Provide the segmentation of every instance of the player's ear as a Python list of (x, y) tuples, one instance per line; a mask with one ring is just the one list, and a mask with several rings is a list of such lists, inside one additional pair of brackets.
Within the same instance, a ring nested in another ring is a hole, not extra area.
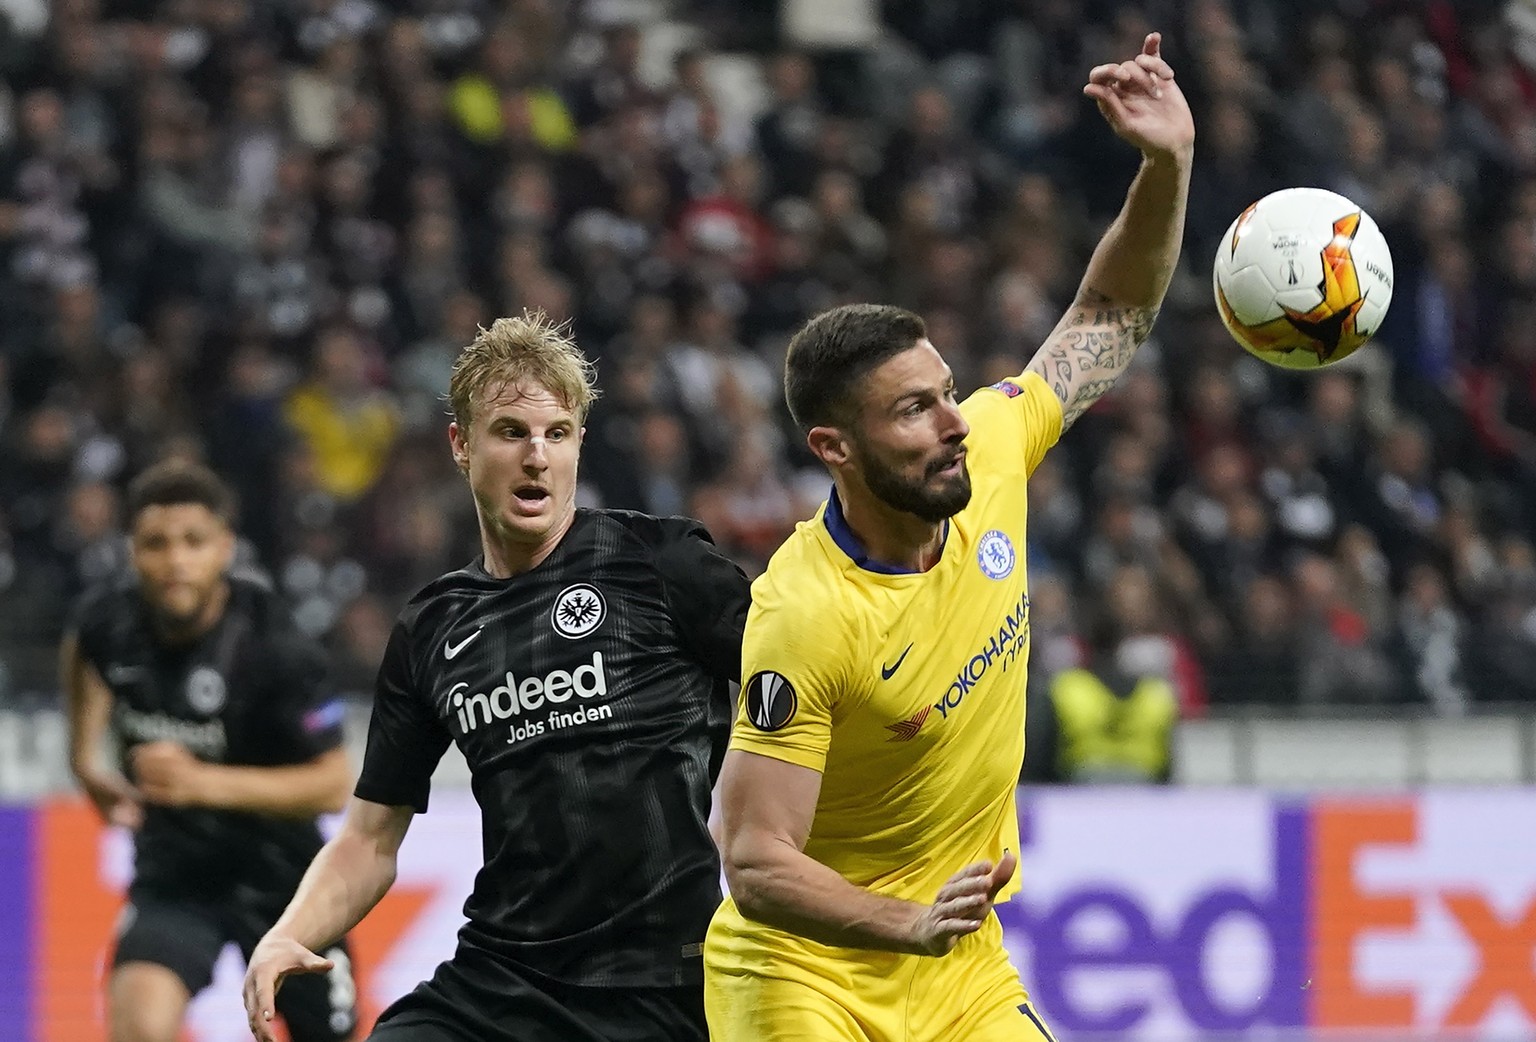
[(448, 430), (452, 456), (456, 466), (462, 473), (467, 473), (469, 463), (468, 456), (468, 440), (465, 432), (456, 421), (451, 421)]
[(807, 434), (807, 444), (813, 454), (829, 467), (837, 467), (846, 464), (849, 458), (849, 449), (848, 442), (842, 431), (835, 427), (825, 426), (812, 427)]

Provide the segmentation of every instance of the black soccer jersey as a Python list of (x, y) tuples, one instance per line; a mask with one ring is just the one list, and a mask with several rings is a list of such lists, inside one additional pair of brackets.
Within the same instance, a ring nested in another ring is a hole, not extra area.
[[(306, 762), (341, 743), (343, 707), (326, 686), (324, 651), (297, 631), (285, 606), (264, 582), (234, 576), (224, 616), (211, 631), (188, 645), (167, 645), (155, 635), (144, 599), (130, 580), (107, 584), (85, 594), (76, 608), (73, 625), (83, 659), (92, 665), (113, 692), (112, 723), (130, 779), (128, 753), (135, 745), (160, 740), (177, 741), (203, 761), (236, 765), (281, 766)], [(192, 899), (239, 900), (261, 909), (284, 907), (323, 841), (315, 821), (199, 808), (173, 808), (149, 804), (135, 840), (134, 886)]]
[(571, 528), (549, 557), (529, 572), (506, 579), (492, 578), (479, 563), (440, 578), (415, 596), (396, 624), (381, 668), (358, 797), (425, 811), (431, 774), (450, 741), (465, 754), (481, 815), (484, 864), (466, 906), (460, 946), (464, 955), (492, 955), (547, 978), (582, 985), (663, 986), (701, 980), (700, 944), (720, 897), (718, 856), (707, 827), (711, 788), (723, 754), (730, 719), (729, 682), (738, 678), (742, 632), (750, 599), (748, 580), (695, 522), (616, 511), (579, 510)]

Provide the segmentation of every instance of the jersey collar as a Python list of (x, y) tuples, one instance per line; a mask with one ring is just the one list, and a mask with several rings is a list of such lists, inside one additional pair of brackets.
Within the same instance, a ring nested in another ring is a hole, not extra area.
[[(892, 575), (906, 575), (923, 574), (917, 570), (886, 563), (872, 558), (847, 523), (834, 485), (829, 494), (823, 516), (826, 528), (834, 543), (861, 569), (879, 574)], [(943, 526), (940, 557), (947, 540), (950, 522), (946, 519)]]

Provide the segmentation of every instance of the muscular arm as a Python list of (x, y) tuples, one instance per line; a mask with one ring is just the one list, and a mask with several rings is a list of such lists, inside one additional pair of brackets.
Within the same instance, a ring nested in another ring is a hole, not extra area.
[(952, 876), (931, 906), (876, 894), (856, 885), (804, 853), (821, 784), (821, 774), (811, 769), (742, 750), (729, 751), (721, 775), (724, 865), (732, 897), (745, 916), (828, 945), (921, 954), (944, 954), (962, 934), (974, 931), (991, 908), (991, 900), (1012, 872), (1010, 858), (996, 868), (983, 861)]
[(1180, 155), (1146, 156), (1128, 194), (1123, 209), (1097, 246), (1073, 303), (1027, 367), (1045, 379), (1062, 403), (1064, 431), (1111, 387), (1150, 333), (1177, 262), (1183, 230), (1191, 161), (1188, 151)]
[(398, 852), (415, 813), (410, 807), (382, 805), (355, 798), (350, 801), (344, 822), (336, 835), (317, 854), (285, 911), (267, 935), (293, 940), (313, 950), (333, 942), (357, 924), (382, 898), (395, 880)]
[(398, 851), (415, 812), (408, 806), (388, 806), (354, 798), (339, 833), (319, 851), (285, 911), (252, 952), (242, 992), (251, 1031), (258, 1042), (278, 1042), (273, 1023), (276, 991), (290, 974), (324, 972), (332, 968), (332, 962), (315, 954), (314, 949), (323, 948), (350, 930), (381, 900), (396, 878)]
[(1141, 53), (1129, 61), (1095, 67), (1084, 89), (1117, 135), (1142, 151), (1143, 160), (1121, 211), (1096, 248), (1073, 303), (1027, 368), (1045, 379), (1063, 405), (1063, 431), (1105, 393), (1131, 361), (1137, 347), (1147, 338), (1174, 272), (1182, 240), (1195, 134), (1189, 109), (1160, 50), (1161, 34), (1148, 34)]

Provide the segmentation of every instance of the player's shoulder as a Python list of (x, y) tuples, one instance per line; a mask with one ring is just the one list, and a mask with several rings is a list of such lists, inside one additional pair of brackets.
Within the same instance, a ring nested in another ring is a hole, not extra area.
[(1040, 397), (1042, 393), (1055, 397), (1039, 374), (1027, 371), (1019, 375), (977, 388), (960, 403), (960, 411), (972, 425), (995, 422), (1005, 416), (1014, 416), (1020, 413), (1022, 408)]
[(802, 521), (774, 553), (763, 573), (752, 582), (752, 620), (748, 628), (749, 639), (755, 627), (776, 633), (779, 640), (789, 639), (838, 653), (860, 638), (868, 613), (865, 595), (852, 574), (852, 565), (825, 536), (821, 512), (810, 520)]
[(850, 561), (833, 553), (835, 549), (826, 533), (825, 502), (811, 518), (797, 523), (794, 529), (771, 556), (766, 568), (753, 586), (761, 585), (765, 592), (783, 593), (792, 596), (804, 587), (822, 587), (824, 593), (834, 589)]
[(978, 389), (961, 402), (960, 411), (972, 429), (966, 443), (971, 456), (970, 464), (974, 473), (979, 465), (982, 472), (996, 471), (1010, 475), (1020, 466), (1026, 475), (1033, 471), (1042, 456), (1061, 436), (1063, 417), (1061, 401), (1039, 373), (1027, 371), (1021, 374)]
[(589, 508), (578, 512), (590, 525), (624, 535), (642, 547), (656, 551), (691, 540), (697, 540), (712, 545), (714, 540), (704, 525), (696, 519), (680, 516), (658, 516), (632, 510), (599, 508)]
[(137, 610), (138, 589), (137, 582), (132, 573), (121, 573), (102, 579), (79, 594), (70, 612), (69, 628), (77, 634), (86, 635), (97, 633), (117, 620), (125, 618), (128, 612)]
[(870, 647), (868, 619), (840, 611), (834, 601), (816, 600), (797, 606), (765, 593), (761, 576), (755, 582), (742, 645), (742, 682), (765, 672), (787, 677), (797, 686), (814, 681), (812, 686), (830, 693), (842, 690), (845, 683), (853, 679), (852, 666), (869, 658)]
[(302, 628), (292, 608), (264, 570), (243, 567), (231, 571), (228, 577), (231, 610), (242, 613), (249, 622), (255, 642), (246, 666), (258, 673), (271, 673), (288, 678), (295, 672), (304, 672), (322, 669), (328, 657), (319, 640)]
[(245, 612), (262, 628), (280, 628), (292, 623), (292, 616), (287, 604), (278, 592), (275, 585), (265, 572), (255, 568), (241, 567), (230, 571), (226, 578), (230, 591), (230, 603), (237, 610)]
[(419, 588), (408, 600), (397, 615), (396, 627), (409, 632), (417, 628), (424, 620), (432, 617), (447, 605), (488, 595), (494, 592), (497, 587), (496, 581), (473, 560), (458, 568), (438, 576)]

